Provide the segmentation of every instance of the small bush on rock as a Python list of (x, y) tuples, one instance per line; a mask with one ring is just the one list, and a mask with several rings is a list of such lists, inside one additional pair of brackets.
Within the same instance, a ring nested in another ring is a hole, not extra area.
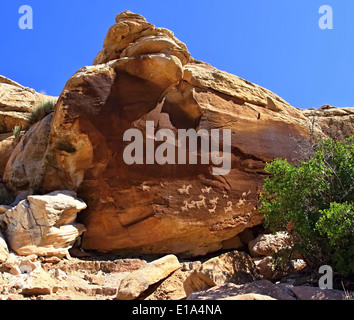
[(54, 111), (56, 105), (56, 101), (54, 100), (48, 100), (38, 104), (31, 112), (29, 117), (29, 121), (30, 125), (32, 125), (46, 117), (46, 116)]
[(21, 126), (15, 126), (13, 130), (13, 134), (16, 142), (19, 142), (21, 138)]

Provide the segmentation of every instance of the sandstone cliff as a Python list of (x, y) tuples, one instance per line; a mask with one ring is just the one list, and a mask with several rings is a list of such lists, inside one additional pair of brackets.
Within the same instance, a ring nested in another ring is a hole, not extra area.
[[(221, 249), (245, 229), (261, 224), (264, 218), (258, 211), (258, 198), (262, 185), (265, 163), (277, 157), (294, 159), (301, 144), (307, 143), (313, 127), (311, 119), (272, 92), (233, 75), (191, 58), (186, 46), (175, 37), (171, 31), (153, 26), (141, 16), (127, 11), (120, 14), (106, 36), (103, 48), (94, 61), (94, 65), (82, 68), (69, 79), (58, 101), (55, 112), (31, 128), (12, 153), (3, 178), (16, 193), (25, 190), (30, 194), (45, 193), (57, 190), (74, 190), (89, 207), (80, 214), (80, 220), (86, 227), (82, 242), (83, 248), (124, 253), (173, 253), (188, 256), (202, 255)], [(224, 176), (211, 175), (211, 165), (127, 165), (123, 160), (123, 151), (127, 144), (123, 139), (124, 132), (133, 127), (145, 132), (146, 121), (153, 121), (156, 130), (166, 128), (175, 132), (179, 129), (231, 129), (231, 172)]]
[(2, 176), (4, 172), (6, 164), (18, 141), (16, 142), (12, 133), (15, 127), (19, 126), (23, 129), (29, 128), (29, 122), (31, 111), (33, 111), (38, 104), (47, 100), (55, 100), (56, 98), (39, 93), (32, 89), (23, 86), (5, 77), (0, 75), (0, 176)]
[(12, 132), (15, 126), (22, 126), (23, 128), (28, 127), (28, 123), (30, 112), (34, 109), (37, 104), (49, 99), (53, 99), (55, 98), (44, 94), (38, 93), (34, 90), (23, 86), (5, 77), (0, 75), (0, 134)]
[(319, 109), (309, 109), (301, 110), (304, 115), (309, 118), (313, 125), (313, 126), (318, 128), (326, 134), (326, 135), (337, 138), (343, 138), (348, 137), (354, 135), (354, 108), (339, 108), (327, 105), (325, 105)]

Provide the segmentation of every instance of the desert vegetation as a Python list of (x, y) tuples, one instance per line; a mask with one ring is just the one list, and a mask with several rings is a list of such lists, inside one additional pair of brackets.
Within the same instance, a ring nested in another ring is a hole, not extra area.
[(266, 172), (271, 175), (265, 179), (264, 191), (261, 197), (261, 210), (265, 215), (266, 226), (273, 231), (288, 231), (293, 237), (295, 244), (292, 252), (298, 252), (303, 256), (308, 265), (314, 268), (324, 264), (331, 265), (336, 271), (345, 276), (354, 275), (354, 160), (353, 156), (354, 146), (354, 136), (342, 141), (331, 139), (322, 140), (318, 138), (314, 146), (314, 155), (308, 160), (293, 164), (283, 159), (277, 159), (266, 165)]
[(32, 125), (40, 121), (49, 114), (53, 112), (56, 104), (56, 100), (47, 100), (45, 101), (40, 103), (36, 105), (36, 106), (31, 112), (29, 116), (29, 124)]

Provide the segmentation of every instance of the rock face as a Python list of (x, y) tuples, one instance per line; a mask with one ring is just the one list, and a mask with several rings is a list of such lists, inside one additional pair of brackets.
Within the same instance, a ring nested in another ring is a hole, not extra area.
[(6, 261), (8, 257), (9, 253), (8, 247), (4, 237), (0, 230), (0, 263), (2, 263)]
[(54, 256), (63, 257), (69, 254), (68, 250), (72, 245), (78, 236), (82, 234), (85, 230), (84, 226), (74, 222), (78, 212), (86, 208), (86, 204), (76, 198), (76, 193), (68, 191), (57, 191), (44, 196), (28, 196), (26, 200), (21, 201), (17, 206), (7, 211), (5, 215), (4, 221), (6, 225), (6, 233), (9, 245), (13, 251), (20, 255), (29, 255), (34, 254), (40, 256)]
[(284, 232), (280, 232), (276, 234), (266, 234), (260, 235), (255, 239), (249, 242), (248, 246), (251, 256), (255, 257), (264, 256), (271, 256), (283, 250), (290, 249), (293, 242), (291, 238), (288, 233)]
[(14, 137), (12, 132), (15, 127), (19, 126), (26, 130), (29, 126), (30, 113), (34, 110), (37, 104), (49, 100), (56, 101), (57, 98), (38, 93), (34, 90), (23, 86), (5, 77), (0, 75), (0, 177), (2, 177), (5, 171), (6, 165), (18, 142)]
[[(5, 181), (16, 193), (26, 190), (32, 193), (67, 189), (76, 191), (89, 207), (80, 217), (87, 230), (83, 236), (82, 247), (86, 249), (135, 253), (176, 254), (188, 256), (198, 256), (221, 249), (228, 239), (234, 239), (240, 232), (263, 222), (263, 216), (258, 213), (258, 197), (262, 187), (265, 163), (279, 157), (291, 159), (296, 152), (299, 141), (306, 142), (310, 133), (311, 121), (282, 99), (268, 90), (191, 58), (186, 46), (169, 31), (152, 25), (141, 16), (130, 12), (123, 12), (117, 16), (116, 23), (108, 32), (102, 49), (91, 66), (80, 69), (67, 83), (59, 99), (53, 118), (47, 118), (28, 132), (11, 156), (4, 174)], [(179, 129), (231, 129), (231, 172), (223, 176), (212, 175), (212, 164), (128, 165), (123, 159), (124, 150), (130, 144), (122, 138), (128, 129), (139, 129), (143, 133), (144, 151), (147, 147), (146, 123), (154, 122), (154, 130), (169, 129), (176, 135)]]
[(241, 285), (237, 285), (232, 283), (229, 283), (211, 288), (207, 290), (193, 293), (186, 300), (231, 300), (241, 295), (250, 294), (254, 294), (266, 296), (278, 300), (295, 300), (295, 298), (281, 290), (277, 285), (267, 280), (261, 280)]
[(166, 278), (175, 271), (181, 268), (180, 264), (176, 256), (172, 255), (169, 255), (154, 261), (148, 264), (140, 269), (133, 272), (124, 279), (123, 280), (120, 285), (117, 296), (117, 300), (133, 300), (139, 297), (141, 293), (142, 293), (148, 289), (150, 285), (152, 285)]
[(344, 292), (339, 290), (329, 289), (323, 289), (307, 286), (301, 286), (297, 287), (292, 287), (291, 289), (294, 294), (298, 300), (346, 300), (346, 296)]
[(41, 121), (34, 125), (29, 130), (17, 145), (8, 160), (4, 175), (4, 179), (10, 181), (9, 185), (14, 189), (18, 190), (25, 189), (29, 184), (31, 189), (27, 190), (29, 194), (34, 194), (33, 190), (40, 191), (43, 178), (46, 174), (47, 166), (45, 161), (45, 157), (48, 145), (48, 137), (50, 132), (50, 128), (53, 115), (51, 113)]
[(39, 93), (32, 89), (24, 87), (21, 85), (3, 76), (0, 76), (0, 134), (11, 132), (15, 126), (22, 126), (23, 128), (28, 126), (29, 114), (37, 104), (50, 99), (57, 99), (52, 97)]
[(15, 148), (16, 144), (15, 139), (12, 133), (7, 133), (3, 134), (0, 134), (0, 176), (2, 176), (5, 170), (7, 162)]
[(126, 11), (119, 14), (116, 18), (116, 24), (111, 27), (105, 38), (103, 48), (94, 61), (94, 65), (106, 63), (110, 61), (125, 57), (136, 57), (147, 54), (154, 53), (160, 53), (177, 56), (184, 65), (190, 60), (190, 55), (185, 44), (176, 39), (172, 32), (163, 28), (157, 28), (153, 25), (147, 22), (145, 18), (140, 15), (127, 11)]
[(326, 134), (334, 137), (341, 138), (345, 138), (354, 135), (354, 108), (339, 108), (327, 105), (325, 105), (319, 109), (311, 109), (301, 110), (304, 115), (309, 118), (313, 125), (313, 126), (318, 128)]
[(161, 282), (157, 284), (157, 288), (153, 288), (153, 292), (147, 295), (147, 297), (143, 300), (164, 300), (162, 301), (171, 300), (184, 300), (187, 296), (184, 286), (184, 282), (188, 276), (188, 272), (183, 272), (179, 269), (166, 279)]
[(250, 256), (243, 252), (234, 251), (232, 252), (226, 253), (214, 258), (210, 259), (202, 264), (200, 268), (192, 272), (190, 276), (186, 280), (184, 285), (187, 296), (193, 292), (207, 289), (211, 287), (231, 282), (237, 284), (241, 284), (254, 281), (260, 278), (257, 273), (255, 265)]

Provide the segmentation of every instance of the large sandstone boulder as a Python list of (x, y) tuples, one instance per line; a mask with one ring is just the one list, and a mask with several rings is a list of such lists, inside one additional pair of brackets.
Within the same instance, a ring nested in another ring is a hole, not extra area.
[(9, 181), (9, 186), (16, 190), (26, 189), (29, 185), (28, 193), (32, 194), (42, 190), (41, 186), (43, 178), (46, 174), (47, 167), (45, 159), (48, 143), (48, 139), (53, 115), (51, 113), (41, 121), (32, 126), (26, 134), (16, 146), (13, 152), (10, 156), (6, 165), (4, 176), (5, 180)]
[(342, 291), (333, 289), (321, 289), (316, 287), (306, 286), (300, 286), (298, 287), (292, 287), (291, 290), (298, 300), (349, 300), (349, 297), (353, 294), (349, 292), (347, 297), (346, 293)]
[(5, 170), (7, 162), (15, 148), (16, 144), (15, 138), (14, 137), (12, 133), (6, 133), (4, 134), (0, 134), (0, 176), (2, 176)]
[(157, 284), (155, 288), (153, 285), (151, 292), (148, 292), (144, 298), (144, 300), (160, 300), (164, 301), (169, 300), (183, 300), (187, 298), (187, 294), (183, 285), (185, 281), (189, 274), (188, 272), (184, 272), (179, 269), (165, 279)]
[[(252, 294), (253, 295), (255, 294), (270, 297), (277, 300), (296, 300), (293, 296), (285, 292), (278, 286), (267, 280), (261, 280), (253, 282), (239, 285), (229, 283), (213, 287), (207, 290), (196, 292), (188, 296), (187, 300), (231, 300), (235, 299), (236, 300), (240, 299), (240, 295)], [(248, 297), (243, 297), (244, 301)]]
[(55, 100), (56, 98), (40, 93), (38, 93), (33, 89), (28, 88), (21, 85), (12, 80), (0, 75), (0, 134), (5, 133), (12, 132), (15, 126), (20, 126), (25, 129), (29, 124), (29, 118), (30, 112), (34, 109), (36, 105), (47, 100)]
[[(263, 223), (263, 217), (258, 211), (258, 200), (262, 185), (265, 163), (277, 157), (292, 159), (296, 153), (300, 143), (305, 144), (311, 134), (311, 121), (298, 110), (273, 93), (238, 77), (191, 58), (186, 46), (169, 31), (152, 25), (141, 16), (130, 12), (123, 12), (117, 16), (116, 24), (109, 30), (102, 49), (91, 66), (82, 68), (69, 79), (60, 97), (52, 121), (49, 117), (28, 132), (14, 152), (5, 170), (4, 179), (15, 192), (27, 191), (33, 193), (67, 189), (76, 191), (89, 207), (80, 218), (87, 230), (83, 236), (82, 246), (86, 249), (134, 253), (177, 254), (188, 256), (196, 256), (219, 250), (227, 240), (233, 239), (244, 230)], [(177, 129), (227, 129), (231, 130), (231, 151), (224, 154), (231, 157), (231, 171), (223, 176), (212, 175), (213, 164), (170, 164), (128, 165), (122, 156), (129, 142), (123, 141), (124, 132), (132, 128), (139, 129), (143, 133), (144, 149), (154, 137), (146, 133), (146, 125), (153, 122), (154, 130), (169, 129), (176, 135), (172, 142), (177, 143)]]
[(9, 255), (9, 252), (7, 244), (3, 235), (0, 229), (0, 263), (4, 263), (7, 259)]
[(243, 252), (232, 251), (210, 259), (205, 262), (196, 270), (194, 270), (184, 283), (184, 287), (187, 294), (188, 295), (194, 292), (207, 289), (216, 286), (228, 283), (241, 284), (251, 282), (259, 279), (259, 276), (256, 270), (256, 267), (250, 256)]
[(23, 86), (5, 77), (0, 75), (0, 177), (2, 177), (5, 171), (6, 165), (18, 142), (13, 135), (13, 130), (16, 126), (20, 126), (23, 130), (29, 128), (30, 124), (30, 118), (31, 112), (35, 109), (38, 104), (48, 100), (55, 101), (57, 98), (38, 93), (34, 90)]
[(116, 16), (116, 24), (111, 27), (108, 32), (104, 41), (103, 48), (94, 60), (94, 65), (105, 63), (119, 58), (128, 57), (136, 57), (144, 54), (161, 53), (173, 55), (179, 58), (183, 64), (187, 63), (190, 59), (190, 55), (185, 44), (178, 40), (171, 31), (163, 28), (157, 28), (153, 25), (147, 22), (145, 18), (140, 15), (133, 13), (129, 11), (125, 11)]
[(256, 239), (252, 240), (248, 243), (248, 246), (251, 256), (255, 257), (264, 256), (272, 256), (284, 250), (290, 250), (293, 243), (293, 240), (290, 235), (286, 232), (279, 232), (275, 234), (263, 234), (259, 235)]
[(125, 278), (123, 280), (120, 285), (117, 296), (117, 300), (133, 300), (137, 298), (152, 285), (166, 278), (170, 275), (177, 270), (181, 268), (180, 264), (176, 256), (172, 255), (169, 255), (154, 261), (135, 271), (134, 271)]
[(4, 221), (6, 225), (6, 232), (8, 243), (11, 249), (20, 255), (27, 256), (33, 254), (40, 256), (54, 256), (63, 257), (69, 255), (68, 251), (75, 241), (78, 236), (82, 234), (85, 230), (84, 226), (75, 222), (78, 212), (86, 208), (86, 204), (82, 201), (76, 198), (75, 192), (67, 191), (58, 191), (42, 196), (28, 196), (26, 200), (21, 201), (17, 206), (7, 211), (5, 215)]

